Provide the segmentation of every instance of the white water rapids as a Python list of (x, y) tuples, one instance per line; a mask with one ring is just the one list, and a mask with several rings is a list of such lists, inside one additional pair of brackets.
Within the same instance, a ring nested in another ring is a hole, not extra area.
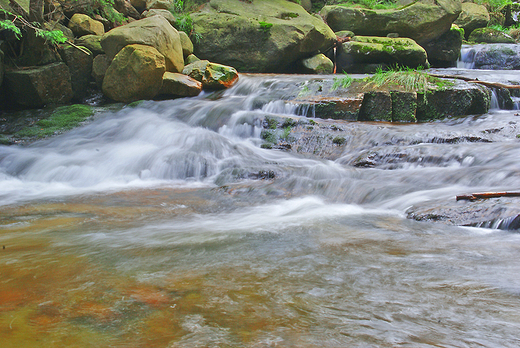
[[(99, 114), (93, 122), (54, 138), (23, 146), (0, 146), (0, 245), (7, 247), (0, 252), (0, 336), (3, 347), (40, 346), (171, 347), (518, 347), (520, 323), (520, 235), (514, 231), (461, 227), (406, 219), (405, 211), (412, 205), (433, 201), (453, 201), (457, 194), (485, 191), (519, 190), (520, 183), (520, 118), (514, 111), (494, 110), (487, 114), (422, 124), (338, 123), (348, 132), (347, 145), (335, 161), (261, 148), (261, 122), (266, 115), (299, 117), (296, 106), (284, 102), (296, 95), (306, 76), (244, 75), (232, 89), (189, 99), (144, 102), (138, 106)], [(382, 159), (377, 167), (367, 168), (353, 166), (359, 157), (371, 154)], [(274, 172), (274, 178), (258, 179), (259, 172)]]

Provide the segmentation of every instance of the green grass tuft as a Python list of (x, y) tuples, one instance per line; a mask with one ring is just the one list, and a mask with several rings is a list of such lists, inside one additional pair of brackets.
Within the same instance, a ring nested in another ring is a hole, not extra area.
[(425, 93), (433, 89), (442, 89), (453, 85), (453, 83), (436, 77), (431, 76), (426, 73), (419, 70), (415, 70), (410, 68), (398, 68), (388, 71), (384, 71), (379, 67), (375, 74), (363, 80), (367, 83), (366, 87), (373, 87), (377, 88), (384, 87), (390, 88), (395, 87), (402, 89), (405, 91), (412, 92)]

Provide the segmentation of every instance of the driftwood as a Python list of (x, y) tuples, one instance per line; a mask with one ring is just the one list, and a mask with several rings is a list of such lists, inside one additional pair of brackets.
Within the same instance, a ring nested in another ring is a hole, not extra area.
[(456, 196), (456, 201), (462, 200), (466, 200), (473, 201), (479, 199), (485, 199), (501, 197), (520, 197), (520, 192), (485, 192), (481, 193), (474, 193), (466, 195), (462, 195)]
[(465, 81), (472, 83), (475, 83), (484, 85), (488, 87), (492, 87), (510, 89), (520, 89), (520, 85), (508, 85), (496, 82), (488, 82), (470, 78), (468, 77), (454, 75), (434, 74), (428, 74), (431, 76), (439, 78), (444, 78), (457, 79)]

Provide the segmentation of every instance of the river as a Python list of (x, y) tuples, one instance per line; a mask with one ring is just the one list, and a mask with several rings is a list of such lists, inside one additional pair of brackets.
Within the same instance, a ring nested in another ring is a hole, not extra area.
[[(3, 348), (43, 347), (518, 347), (520, 326), (520, 234), (515, 231), (456, 226), (406, 219), (408, 207), (428, 202), (455, 201), (455, 195), (481, 191), (519, 190), (520, 178), (519, 116), (512, 110), (493, 109), (487, 114), (421, 124), (403, 124), (343, 122), (349, 134), (344, 152), (333, 161), (260, 147), (260, 120), (266, 115), (293, 115), (296, 109), (283, 103), (308, 76), (242, 75), (238, 84), (225, 92), (207, 93), (195, 98), (144, 102), (137, 106), (98, 114), (93, 122), (56, 137), (26, 146), (0, 146), (0, 344)], [(400, 155), (373, 168), (355, 167), (353, 161), (368, 151)]]

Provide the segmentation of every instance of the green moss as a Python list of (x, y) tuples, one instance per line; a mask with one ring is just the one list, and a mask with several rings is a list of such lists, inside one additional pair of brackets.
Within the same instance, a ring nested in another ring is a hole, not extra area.
[(274, 24), (266, 22), (262, 21), (259, 21), (260, 29), (265, 32), (268, 33), (273, 25)]
[(42, 138), (57, 134), (76, 127), (81, 123), (93, 115), (93, 109), (89, 106), (76, 104), (78, 105), (74, 105), (58, 107), (49, 117), (38, 121), (33, 125), (22, 129), (13, 135), (14, 137), (21, 138), (27, 137)]
[(346, 138), (338, 136), (336, 137), (331, 141), (335, 144), (338, 145), (342, 145), (346, 143)]

